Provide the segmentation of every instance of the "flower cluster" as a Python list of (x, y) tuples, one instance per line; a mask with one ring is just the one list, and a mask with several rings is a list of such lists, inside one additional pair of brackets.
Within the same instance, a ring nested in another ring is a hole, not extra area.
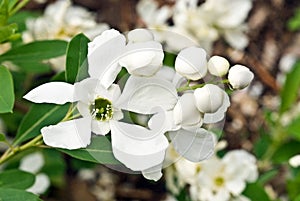
[[(90, 143), (92, 133), (96, 135), (105, 135), (110, 132), (113, 153), (116, 159), (132, 170), (141, 171), (146, 178), (156, 180), (162, 176), (161, 171), (166, 151), (170, 141), (178, 153), (193, 162), (199, 162), (213, 155), (215, 142), (213, 134), (202, 126), (222, 121), (226, 111), (230, 104), (228, 94), (217, 85), (201, 83), (205, 76), (212, 77), (215, 81), (214, 75), (222, 76), (226, 74), (229, 68), (229, 63), (224, 57), (212, 57), (207, 63), (205, 50), (197, 47), (186, 48), (179, 53), (175, 62), (175, 70), (169, 67), (163, 67), (164, 52), (161, 44), (154, 40), (153, 34), (145, 29), (137, 29), (129, 32), (127, 38), (116, 30), (112, 29), (104, 32), (89, 43), (88, 54), (88, 72), (90, 77), (74, 84), (62, 82), (52, 82), (44, 84), (34, 89), (23, 97), (35, 103), (47, 103), (64, 104), (68, 102), (76, 103), (78, 114), (75, 118), (42, 128), (41, 132), (45, 143), (50, 146), (68, 149), (86, 148)], [(247, 68), (239, 64), (230, 68), (228, 78), (232, 88), (242, 88), (248, 85), (253, 78), (253, 73)], [(123, 120), (123, 111), (127, 111), (151, 116), (145, 127), (132, 123)], [(122, 91), (117, 83), (116, 79), (123, 66), (130, 75), (126, 81)], [(208, 71), (213, 75), (208, 75)]]
[[(199, 5), (197, 0), (180, 0), (176, 1), (174, 6), (170, 7), (166, 6), (159, 8), (156, 1), (141, 0), (137, 7), (137, 11), (148, 28), (155, 29), (159, 31), (161, 29), (166, 29), (183, 35), (198, 43), (210, 53), (213, 43), (222, 36), (233, 48), (240, 49), (244, 49), (248, 44), (248, 39), (245, 33), (247, 26), (244, 22), (247, 17), (249, 12), (252, 7), (252, 0), (207, 0), (203, 3)], [(176, 42), (177, 37), (162, 37), (173, 50), (178, 50)], [(167, 20), (172, 16), (173, 25), (171, 26), (167, 25)]]
[[(234, 150), (229, 152), (222, 158), (215, 156), (205, 161), (198, 163), (193, 163), (183, 158), (178, 161), (172, 166), (166, 169), (167, 181), (167, 185), (170, 191), (175, 194), (178, 194), (179, 190), (186, 185), (190, 185), (189, 192), (193, 201), (226, 201), (241, 200), (246, 201), (250, 200), (246, 196), (241, 195), (247, 184), (256, 181), (258, 174), (255, 157), (243, 150)], [(174, 176), (177, 175), (177, 183), (174, 183)]]
[[(96, 23), (95, 15), (84, 8), (79, 6), (74, 6), (70, 0), (59, 0), (54, 3), (47, 6), (44, 12), (43, 16), (36, 18), (30, 18), (26, 20), (26, 25), (27, 29), (22, 35), (23, 41), (26, 43), (31, 42), (35, 40), (45, 40), (58, 39), (65, 40), (69, 41), (73, 36), (82, 32), (90, 38), (93, 38), (109, 28), (108, 24), (104, 23)], [(65, 58), (57, 58), (49, 60), (56, 72), (57, 71), (62, 71), (65, 62)]]

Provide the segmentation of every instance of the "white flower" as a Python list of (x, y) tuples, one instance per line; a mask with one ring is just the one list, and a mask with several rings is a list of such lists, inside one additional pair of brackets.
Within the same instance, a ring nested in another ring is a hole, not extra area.
[(50, 185), (50, 181), (48, 176), (47, 175), (43, 173), (39, 173), (39, 172), (44, 165), (44, 159), (42, 154), (38, 152), (36, 152), (28, 155), (21, 159), (19, 169), (30, 173), (36, 174), (35, 182), (34, 183), (30, 188), (26, 189), (29, 192), (31, 192), (35, 194), (42, 194), (47, 190)]
[(300, 155), (297, 155), (293, 156), (293, 157), (289, 159), (289, 164), (293, 167), (295, 168), (300, 166)]
[(218, 56), (214, 56), (210, 58), (208, 62), (208, 69), (210, 73), (211, 74), (217, 76), (225, 76), (223, 75), (227, 74), (230, 64), (229, 63), (224, 57)]
[(206, 75), (207, 71), (207, 66), (206, 53), (204, 49), (195, 47), (192, 47), (181, 50), (177, 56), (175, 62), (175, 68), (178, 73), (187, 78), (193, 80), (198, 80), (202, 78)]
[[(48, 103), (63, 104), (67, 102), (78, 102), (77, 107), (82, 117), (77, 119), (63, 122), (40, 129), (46, 144), (50, 146), (71, 149), (76, 149), (85, 147), (90, 143), (91, 133), (105, 135), (111, 130), (113, 152), (115, 157), (129, 168), (136, 171), (143, 171), (148, 174), (147, 169), (153, 167), (162, 163), (168, 143), (167, 138), (163, 135), (166, 131), (166, 118), (165, 113), (154, 109), (158, 107), (167, 110), (173, 108), (177, 100), (176, 90), (170, 82), (156, 78), (141, 78), (132, 76), (127, 81), (122, 93), (117, 85), (111, 85), (107, 90), (102, 86), (99, 80), (88, 78), (80, 82), (73, 85), (61, 82), (57, 82), (47, 83), (34, 89), (24, 96), (28, 100), (39, 103), (43, 102)], [(150, 130), (140, 126), (124, 123), (119, 121), (122, 117), (121, 109), (127, 110), (143, 114), (154, 114), (151, 120), (153, 126), (150, 125)]]
[(247, 67), (240, 65), (235, 65), (229, 69), (228, 78), (229, 82), (233, 89), (242, 89), (246, 87), (250, 84), (254, 77), (254, 75)]
[(206, 84), (205, 86), (201, 88), (197, 88), (194, 92), (195, 103), (197, 108), (200, 112), (204, 113), (204, 123), (215, 123), (223, 119), (228, 107), (230, 106), (230, 102), (227, 93), (216, 85), (210, 84)]
[[(100, 35), (96, 37), (93, 41), (89, 43), (88, 55), (89, 71), (90, 76), (101, 80), (102, 83), (106, 88), (111, 85), (120, 71), (122, 65), (133, 75), (140, 76), (144, 76), (148, 77), (154, 75), (162, 66), (163, 55), (164, 56), (161, 44), (155, 41), (151, 41), (130, 43), (126, 45), (126, 41), (125, 36), (121, 34), (117, 31), (113, 29), (104, 32)], [(132, 40), (134, 37), (131, 33), (133, 33), (129, 32)]]

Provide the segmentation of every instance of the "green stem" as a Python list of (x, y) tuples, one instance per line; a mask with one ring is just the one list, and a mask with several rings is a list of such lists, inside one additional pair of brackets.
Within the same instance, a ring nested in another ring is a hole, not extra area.
[(25, 144), (21, 146), (14, 147), (10, 147), (1, 157), (0, 160), (0, 164), (2, 164), (14, 156), (18, 153), (28, 149), (34, 147), (41, 145), (42, 141), (42, 136), (41, 134), (37, 136), (30, 141)]
[(177, 89), (177, 92), (183, 92), (188, 90), (192, 90), (203, 87), (204, 85), (209, 84), (218, 84), (220, 83), (227, 84), (230, 82), (226, 79), (222, 80), (222, 81), (218, 83), (219, 82), (212, 82), (214, 81), (204, 83), (198, 84), (191, 86), (189, 86), (189, 82), (188, 80), (188, 84), (185, 86)]

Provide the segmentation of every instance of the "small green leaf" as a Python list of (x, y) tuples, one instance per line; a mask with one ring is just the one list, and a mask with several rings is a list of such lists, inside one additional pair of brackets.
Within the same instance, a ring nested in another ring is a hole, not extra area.
[(5, 188), (24, 189), (24, 190), (30, 187), (34, 184), (35, 178), (35, 177), (33, 174), (19, 170), (8, 170), (1, 173), (0, 174), (0, 188)]
[(8, 8), (9, 10), (8, 5), (8, 0), (1, 0), (0, 3), (0, 26), (4, 26), (7, 22), (8, 16), (9, 14), (8, 11), (9, 13)]
[(287, 181), (287, 190), (290, 200), (295, 200), (299, 195), (300, 178), (300, 174), (295, 177), (288, 180)]
[(0, 195), (1, 201), (42, 201), (42, 200), (38, 198), (38, 196), (31, 193), (27, 192), (23, 190), (14, 189), (8, 188), (0, 188)]
[(247, 186), (243, 193), (244, 195), (254, 201), (270, 201), (270, 199), (262, 186), (257, 183), (250, 183), (252, 184), (247, 184)]
[(266, 172), (261, 175), (260, 176), (257, 182), (258, 183), (261, 185), (263, 185), (267, 183), (267, 182), (273, 178), (278, 174), (278, 170), (277, 169), (273, 169), (271, 170), (270, 170)]
[(294, 66), (292, 71), (291, 72), (287, 74), (285, 82), (281, 92), (281, 99), (280, 112), (281, 114), (289, 109), (293, 104), (296, 100), (298, 95), (300, 84), (300, 61), (298, 61)]
[(164, 52), (164, 58), (163, 63), (165, 66), (174, 67), (175, 65), (176, 55), (172, 53), (168, 52)]
[(12, 111), (14, 104), (15, 97), (14, 93), (14, 89), (12, 76), (8, 69), (3, 66), (0, 66), (0, 90), (0, 113), (3, 113), (12, 112)]
[(88, 49), (88, 43), (91, 41), (83, 34), (77, 34), (69, 43), (67, 49), (66, 69), (66, 81), (70, 83), (74, 83), (77, 79), (78, 73), (83, 65), (87, 65), (87, 60), (86, 60)]
[(281, 163), (286, 162), (293, 156), (299, 153), (300, 142), (292, 141), (289, 142), (284, 144), (277, 149), (272, 158), (273, 162), (276, 163)]
[(14, 23), (9, 25), (1, 27), (0, 28), (0, 43), (7, 41), (13, 36), (14, 36), (17, 30), (18, 29), (17, 24)]
[(116, 160), (112, 152), (111, 142), (105, 137), (96, 136), (92, 136), (91, 143), (87, 148), (74, 150), (60, 149), (59, 150), (75, 158), (82, 160), (96, 163), (107, 164), (120, 164), (120, 162)]
[(34, 104), (24, 118), (21, 123), (18, 130), (17, 135), (13, 144), (16, 145), (21, 143), (40, 134), (40, 129), (45, 126), (54, 125), (58, 123), (63, 119), (67, 112), (70, 106), (70, 104), (61, 105), (47, 104)]
[(300, 9), (298, 8), (295, 12), (294, 16), (290, 19), (289, 19), (287, 24), (289, 29), (289, 30), (294, 31), (296, 31), (300, 29)]
[(52, 58), (64, 55), (66, 51), (67, 43), (66, 41), (58, 40), (47, 40), (45, 41), (37, 41), (30, 43), (18, 46), (10, 50), (4, 54), (0, 56), (0, 62), (10, 60), (8, 61), (19, 62), (26, 62), (41, 61)]
[(4, 134), (0, 133), (0, 142), (2, 142), (6, 141), (6, 138)]

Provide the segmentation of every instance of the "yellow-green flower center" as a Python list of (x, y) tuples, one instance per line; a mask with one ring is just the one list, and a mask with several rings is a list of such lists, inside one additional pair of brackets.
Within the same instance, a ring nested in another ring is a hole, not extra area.
[(214, 180), (215, 185), (218, 186), (223, 186), (225, 181), (224, 182), (224, 178), (220, 177), (216, 177)]
[(96, 98), (92, 104), (90, 106), (90, 111), (94, 119), (101, 121), (105, 121), (110, 120), (113, 116), (113, 112), (112, 105), (111, 101), (110, 101), (107, 99), (99, 97), (100, 98)]

